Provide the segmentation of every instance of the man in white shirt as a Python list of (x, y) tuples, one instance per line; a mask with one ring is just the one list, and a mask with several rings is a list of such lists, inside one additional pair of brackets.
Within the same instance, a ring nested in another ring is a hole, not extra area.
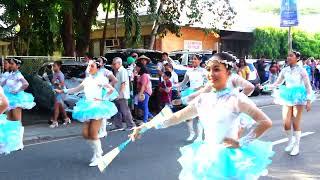
[(122, 120), (126, 121), (127, 127), (127, 131), (135, 126), (133, 120), (130, 109), (128, 105), (128, 101), (130, 98), (130, 88), (128, 72), (123, 66), (122, 63), (122, 59), (119, 57), (117, 57), (113, 59), (113, 63), (112, 64), (113, 68), (116, 72), (116, 77), (118, 81), (116, 82), (115, 87), (119, 94), (118, 98), (114, 101), (118, 109), (118, 112), (113, 118), (115, 124), (115, 128), (111, 130), (123, 130)]

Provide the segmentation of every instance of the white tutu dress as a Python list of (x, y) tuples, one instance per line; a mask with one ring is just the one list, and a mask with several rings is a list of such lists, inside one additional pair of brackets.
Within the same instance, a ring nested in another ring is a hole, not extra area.
[[(7, 116), (5, 114), (1, 114), (0, 117), (0, 154), (9, 154), (10, 152), (18, 150), (23, 148), (22, 140), (23, 136), (24, 127), (22, 126), (21, 121), (11, 121), (7, 120)], [(3, 94), (3, 91), (0, 85), (0, 93)], [(2, 99), (0, 99), (0, 103), (2, 103)]]
[[(25, 91), (20, 90), (20, 89), (22, 86), (22, 79), (24, 79), (24, 78), (20, 71), (15, 71), (17, 72), (12, 72), (7, 78), (5, 81), (4, 86), (4, 92), (9, 101), (9, 106), (8, 110), (10, 110), (20, 107), (18, 108), (27, 109), (31, 109), (37, 104), (34, 102), (34, 98), (32, 94), (24, 92)], [(13, 93), (11, 92), (15, 91), (18, 93)]]
[[(279, 77), (275, 84), (275, 86), (279, 86), (278, 89), (275, 89), (272, 95), (275, 99), (275, 103), (282, 105), (290, 106), (301, 105), (306, 105), (308, 100), (312, 101), (311, 102), (315, 100), (315, 95), (313, 90), (312, 89), (310, 81), (307, 73), (305, 69), (297, 65), (292, 67), (288, 66), (281, 70)], [(284, 81), (286, 85), (281, 85)]]
[(254, 140), (247, 144), (235, 149), (225, 147), (223, 143), (224, 138), (229, 138), (238, 139), (238, 133), (240, 125), (240, 120), (239, 116), (243, 113), (250, 115), (253, 109), (257, 109), (255, 105), (248, 97), (241, 93), (225, 89), (225, 90), (213, 93), (203, 93), (187, 106), (188, 112), (178, 113), (174, 114), (171, 119), (161, 122), (154, 122), (154, 127), (163, 128), (179, 123), (184, 120), (194, 117), (198, 115), (201, 123), (204, 129), (205, 137), (205, 141), (197, 141), (180, 149), (181, 156), (178, 160), (182, 167), (179, 179), (184, 180), (225, 180), (234, 179), (239, 180), (256, 179), (267, 172), (266, 167), (272, 162), (270, 159), (274, 153), (272, 150), (272, 143), (258, 140)]
[(83, 89), (85, 94), (85, 98), (79, 100), (73, 110), (72, 117), (78, 121), (82, 122), (99, 119), (103, 119), (104, 118), (109, 119), (117, 113), (117, 109), (114, 103), (110, 102), (110, 100), (114, 100), (117, 94), (118, 93), (114, 92), (108, 97), (105, 86), (108, 82), (104, 76), (98, 74), (94, 75), (89, 75), (81, 84), (79, 88), (71, 89), (66, 91), (69, 93), (75, 92)]

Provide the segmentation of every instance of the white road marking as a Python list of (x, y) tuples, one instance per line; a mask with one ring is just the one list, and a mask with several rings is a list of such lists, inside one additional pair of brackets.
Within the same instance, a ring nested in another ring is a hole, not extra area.
[[(288, 141), (288, 138), (285, 138), (272, 142), (273, 145), (277, 145)], [(302, 137), (310, 135), (316, 133), (314, 132), (304, 132), (306, 133), (302, 133), (301, 136)]]
[(270, 105), (260, 106), (260, 108), (265, 108), (277, 106), (281, 106), (276, 104), (272, 104)]
[(74, 139), (81, 137), (80, 134), (79, 136), (75, 136), (71, 137), (61, 138), (53, 140), (50, 140), (42, 142), (37, 143), (33, 143), (26, 145), (24, 145), (25, 147), (37, 145), (51, 143), (52, 142), (56, 142), (65, 140)]

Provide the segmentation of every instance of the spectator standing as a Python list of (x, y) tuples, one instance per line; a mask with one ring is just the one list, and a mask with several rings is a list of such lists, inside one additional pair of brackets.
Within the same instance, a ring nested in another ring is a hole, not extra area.
[(171, 106), (172, 92), (172, 82), (170, 80), (171, 76), (171, 72), (169, 71), (165, 71), (163, 75), (163, 80), (160, 84), (159, 86), (159, 90), (161, 94), (160, 100), (162, 108), (167, 105)]
[(314, 79), (315, 77), (315, 88), (318, 92), (320, 89), (320, 66), (318, 65), (319, 66), (315, 68)]
[[(177, 76), (176, 72), (174, 72), (172, 64), (167, 63), (166, 65), (165, 63), (165, 71), (169, 71), (171, 73), (170, 82), (171, 82), (173, 87), (172, 88), (172, 93), (171, 100), (176, 99), (178, 97), (179, 93), (176, 87), (174, 86), (178, 85), (179, 81), (178, 78), (178, 74)], [(163, 77), (162, 80), (163, 82)]]
[(131, 56), (130, 55), (127, 59), (127, 65), (128, 65), (127, 69), (130, 82), (130, 96), (129, 105), (132, 111), (133, 109), (134, 111), (134, 93), (135, 95), (134, 90), (134, 76), (135, 78), (134, 74), (135, 64), (136, 59)]
[(239, 62), (239, 75), (246, 80), (250, 79), (249, 78), (250, 70), (244, 58), (241, 58)]
[(258, 60), (257, 65), (257, 69), (259, 77), (261, 81), (261, 83), (263, 83), (267, 80), (265, 74), (266, 76), (265, 66), (266, 68), (265, 61), (266, 56), (265, 58), (265, 56), (261, 56), (260, 60)]
[(144, 55), (140, 56), (137, 60), (137, 62), (141, 62), (144, 66), (148, 66), (146, 65), (149, 64), (151, 60), (150, 58)]
[(123, 130), (122, 120), (123, 121), (125, 121), (127, 125), (127, 130), (128, 130), (135, 126), (133, 122), (132, 116), (128, 104), (128, 100), (130, 97), (130, 88), (128, 72), (123, 66), (122, 63), (122, 59), (119, 57), (117, 57), (113, 59), (112, 66), (116, 73), (117, 83), (115, 84), (115, 88), (118, 92), (119, 96), (118, 97), (115, 101), (115, 103), (118, 109), (118, 113), (113, 117), (113, 121), (116, 127), (110, 130)]
[(152, 93), (152, 89), (150, 85), (151, 84), (150, 77), (146, 68), (141, 62), (138, 62), (136, 65), (136, 72), (137, 72), (139, 76), (137, 80), (137, 88), (138, 96), (137, 94), (138, 100), (138, 107), (143, 110), (143, 122), (148, 122), (148, 119), (153, 117), (153, 116), (149, 111), (149, 99)]
[[(51, 119), (52, 123), (49, 127), (51, 128), (55, 128), (58, 127), (58, 118), (61, 112), (64, 118), (64, 122), (63, 125), (66, 125), (71, 123), (71, 121), (66, 112), (64, 108), (64, 94), (55, 93), (54, 106), (54, 110), (52, 120)], [(60, 90), (65, 88), (64, 81), (65, 80), (64, 75), (60, 70), (62, 63), (61, 61), (55, 61), (53, 64), (52, 69), (53, 73), (53, 77), (51, 81), (54, 90), (55, 89), (60, 89)]]
[(272, 84), (277, 80), (278, 75), (280, 71), (279, 65), (278, 65), (276, 61), (272, 61), (269, 69), (270, 73), (269, 78), (269, 83)]
[(309, 79), (311, 83), (312, 84), (313, 84), (312, 81), (312, 67), (310, 65), (310, 60), (304, 58), (303, 61), (303, 67), (307, 72)]

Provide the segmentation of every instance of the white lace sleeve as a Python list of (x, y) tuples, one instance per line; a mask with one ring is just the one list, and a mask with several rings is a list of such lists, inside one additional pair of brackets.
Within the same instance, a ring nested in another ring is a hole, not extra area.
[(240, 76), (236, 74), (232, 75), (232, 82), (235, 87), (241, 87), (243, 89), (243, 93), (248, 96), (249, 96), (253, 93), (255, 86), (251, 83)]
[(207, 82), (206, 86), (188, 96), (184, 97), (181, 98), (182, 104), (185, 105), (189, 104), (192, 101), (201, 94), (204, 93), (208, 93), (213, 90), (212, 86), (208, 83)]
[(237, 109), (239, 113), (244, 113), (251, 117), (255, 122), (256, 120), (256, 124), (249, 129), (249, 133), (246, 135), (240, 138), (239, 142), (240, 146), (244, 146), (248, 144), (254, 140), (260, 137), (265, 131), (267, 129), (272, 126), (271, 125), (271, 121), (267, 115), (252, 102), (249, 98), (242, 94), (243, 95), (240, 94), (238, 98), (238, 102)]
[(79, 92), (84, 89), (84, 86), (86, 82), (86, 78), (81, 84), (76, 87), (68, 89), (64, 89), (64, 93), (71, 94), (78, 92)]
[[(166, 115), (161, 115), (161, 114), (163, 111), (158, 114), (154, 119), (144, 125), (148, 128), (152, 128), (153, 127), (157, 129), (170, 127), (171, 126), (176, 125), (182, 122), (193, 118), (197, 116), (197, 110), (196, 106), (199, 100), (198, 99), (200, 98), (198, 98), (193, 101), (186, 107), (181, 110), (166, 117)], [(156, 117), (158, 117), (161, 116), (161, 118), (156, 119)], [(165, 114), (167, 113), (162, 113)]]

